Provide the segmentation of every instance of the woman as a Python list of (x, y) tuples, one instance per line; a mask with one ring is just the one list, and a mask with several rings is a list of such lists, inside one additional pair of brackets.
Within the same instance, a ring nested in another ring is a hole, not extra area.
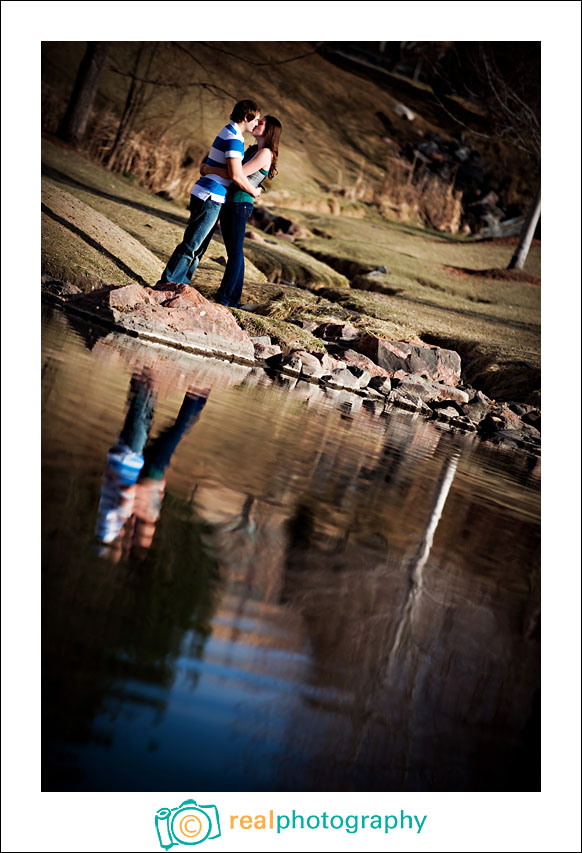
[[(220, 216), (220, 225), (228, 258), (223, 278), (219, 289), (214, 297), (215, 301), (225, 306), (238, 307), (244, 282), (244, 259), (243, 248), (246, 225), (253, 211), (253, 196), (231, 183)], [(274, 116), (266, 116), (258, 122), (252, 133), (257, 143), (248, 149), (243, 160), (243, 172), (253, 186), (259, 187), (266, 178), (272, 179), (277, 171), (278, 148), (282, 125)], [(204, 166), (203, 174), (215, 174), (227, 176), (226, 170)]]

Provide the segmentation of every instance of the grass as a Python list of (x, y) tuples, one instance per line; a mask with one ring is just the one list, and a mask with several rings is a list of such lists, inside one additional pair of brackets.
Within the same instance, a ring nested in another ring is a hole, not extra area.
[[(245, 240), (246, 272), (243, 301), (258, 303), (257, 312), (234, 312), (238, 323), (253, 335), (268, 334), (281, 344), (295, 343), (315, 352), (323, 347), (320, 341), (294, 324), (299, 320), (340, 320), (385, 337), (438, 344), (459, 350), (468, 379), (494, 397), (518, 399), (534, 398), (539, 387), (540, 287), (531, 283), (495, 281), (484, 277), (458, 274), (453, 268), (481, 270), (506, 266), (513, 250), (511, 246), (467, 240), (384, 220), (378, 213), (357, 203), (358, 216), (334, 215), (328, 212), (275, 206), (270, 208), (304, 226), (312, 236), (291, 242), (267, 235), (268, 242)], [(183, 206), (151, 194), (134, 182), (100, 168), (75, 152), (45, 140), (43, 146), (43, 198), (52, 215), (43, 214), (42, 272), (58, 277), (95, 276), (106, 282), (125, 284), (136, 280), (154, 284), (176, 244), (180, 241), (188, 215)], [(193, 283), (207, 297), (216, 291), (225, 269), (217, 260), (227, 254), (219, 238), (211, 243)], [(384, 265), (388, 272), (373, 279), (385, 293), (350, 288), (348, 281), (356, 275)], [(540, 248), (532, 247), (525, 270), (539, 276)]]
[(279, 319), (274, 318), (235, 309), (231, 309), (239, 325), (251, 336), (270, 336), (275, 343), (286, 346), (293, 346), (298, 349), (303, 349), (309, 352), (325, 352), (325, 347), (321, 340), (297, 326)]

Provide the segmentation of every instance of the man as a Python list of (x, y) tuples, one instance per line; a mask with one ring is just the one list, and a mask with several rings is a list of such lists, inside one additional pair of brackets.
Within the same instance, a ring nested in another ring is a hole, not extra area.
[(230, 178), (225, 178), (215, 175), (208, 175), (200, 178), (193, 187), (190, 202), (190, 219), (182, 241), (175, 249), (161, 277), (161, 283), (179, 283), (190, 284), (193, 275), (209, 243), (222, 206), (225, 200), (228, 186), (233, 182), (257, 199), (261, 193), (260, 188), (253, 187), (242, 172), (242, 161), (244, 153), (244, 133), (253, 131), (260, 118), (260, 108), (254, 101), (247, 99), (238, 102), (234, 107), (230, 117), (231, 121), (220, 132), (215, 139), (205, 162), (210, 165), (226, 167)]

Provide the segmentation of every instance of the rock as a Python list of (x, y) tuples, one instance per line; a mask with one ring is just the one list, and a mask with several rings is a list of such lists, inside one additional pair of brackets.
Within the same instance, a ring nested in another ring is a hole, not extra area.
[(317, 329), (320, 324), (316, 322), (312, 321), (306, 321), (298, 320), (294, 324), (308, 332), (313, 333)]
[(479, 391), (478, 391), (468, 404), (462, 406), (462, 410), (464, 415), (470, 419), (475, 424), (479, 424), (485, 417), (488, 413), (493, 403), (486, 395)]
[(245, 235), (245, 239), (248, 239), (264, 243), (267, 241), (265, 239), (262, 235), (257, 232), (251, 231), (253, 232), (246, 232)]
[(352, 349), (348, 349), (342, 353), (342, 361), (346, 364), (362, 368), (369, 372), (371, 377), (380, 377), (383, 379), (388, 379), (388, 375), (386, 371), (377, 365), (368, 357)]
[(381, 376), (373, 376), (369, 383), (368, 390), (374, 390), (383, 395), (386, 395), (391, 389), (391, 381), (389, 377), (379, 375)]
[(296, 354), (290, 353), (282, 359), (282, 368), (284, 372), (298, 377), (301, 373), (302, 367), (302, 361)]
[(450, 422), (460, 417), (458, 411), (453, 407), (450, 406), (446, 407), (442, 407), (435, 410), (436, 415), (436, 419), (440, 421)]
[(435, 399), (445, 401), (451, 400), (459, 404), (464, 404), (468, 402), (471, 396), (465, 390), (444, 384), (438, 383), (430, 383), (438, 396)]
[(423, 401), (418, 397), (397, 391), (398, 390), (392, 390), (385, 396), (386, 402), (404, 409), (415, 412), (420, 411), (423, 407)]
[(374, 362), (385, 370), (390, 377), (405, 378), (413, 375), (443, 382), (450, 386), (457, 386), (460, 380), (461, 366), (461, 360), (459, 354), (454, 351), (441, 348), (435, 346), (415, 345), (400, 341), (392, 341), (367, 334), (352, 343), (353, 349), (366, 355)]
[(274, 344), (265, 345), (258, 343), (254, 343), (255, 358), (261, 361), (266, 361), (271, 358), (282, 354), (282, 350), (278, 345)]
[(471, 153), (471, 149), (467, 146), (462, 145), (457, 148), (455, 148), (454, 153), (454, 157), (460, 162), (465, 162), (469, 157)]
[(433, 412), (431, 408), (425, 403), (422, 401), (420, 401), (419, 411), (425, 415), (428, 416), (432, 417), (433, 416)]
[[(385, 396), (385, 395), (381, 393), (377, 390), (369, 386), (366, 390), (367, 396), (370, 400), (374, 400), (383, 401)], [(386, 395), (388, 392), (386, 390)]]
[(517, 448), (527, 451), (539, 457), (541, 441), (539, 435), (531, 435), (523, 431), (512, 429), (501, 429), (491, 435), (483, 436), (490, 440), (495, 444), (507, 446), (510, 448)]
[(429, 405), (432, 411), (435, 412), (442, 409), (451, 409), (455, 411), (458, 416), (465, 416), (464, 410), (462, 405), (457, 402), (453, 400), (434, 400), (436, 401), (431, 401)]
[(522, 421), (526, 424), (536, 429), (537, 431), (541, 432), (541, 412), (539, 409), (533, 408), (531, 410), (522, 416)]
[(460, 389), (451, 386), (417, 378), (405, 378), (399, 379), (395, 379), (393, 385), (402, 391), (406, 391), (418, 396), (425, 402), (453, 400), (458, 403), (468, 403), (469, 399), (468, 393)]
[(521, 417), (529, 411), (531, 407), (526, 405), (514, 402), (511, 402), (507, 404), (510, 410)]
[(165, 284), (152, 289), (135, 284), (120, 287), (106, 288), (75, 298), (75, 308), (110, 322), (143, 338), (161, 341), (169, 345), (210, 354), (234, 356), (248, 362), (254, 362), (254, 346), (248, 334), (239, 327), (228, 309), (205, 299), (194, 287)]
[(483, 419), (479, 427), (479, 432), (485, 437), (489, 437), (499, 432), (515, 431), (521, 433), (525, 436), (530, 435), (534, 438), (539, 439), (539, 433), (535, 428), (524, 423), (520, 417), (514, 412), (510, 408), (506, 403), (494, 404)]
[(261, 344), (263, 346), (270, 346), (272, 343), (271, 337), (266, 335), (264, 336), (255, 336), (250, 338), (253, 343), (253, 345), (257, 344)]
[(329, 380), (329, 384), (336, 387), (354, 390), (359, 389), (359, 378), (354, 375), (347, 367), (343, 366), (342, 367), (333, 369)]
[(295, 238), (300, 237), (305, 238), (311, 236), (311, 233), (305, 228), (285, 217), (277, 215), (268, 210), (267, 208), (255, 205), (253, 212), (249, 222), (267, 233), (274, 234), (290, 235)]
[(493, 414), (501, 419), (505, 427), (503, 428), (519, 430), (523, 428), (523, 423), (519, 415), (512, 411), (508, 404), (504, 403), (499, 404), (494, 404), (491, 410)]
[(41, 276), (41, 282), (43, 291), (54, 295), (61, 299), (65, 299), (76, 294), (82, 293), (81, 289), (71, 282), (55, 280), (47, 276)]
[(359, 367), (355, 365), (348, 365), (347, 369), (355, 376), (358, 381), (358, 388), (362, 389), (366, 387), (371, 379), (371, 375), (367, 369)]
[(349, 324), (324, 323), (318, 326), (313, 332), (314, 335), (325, 340), (345, 342), (350, 341), (354, 341), (360, 338), (360, 332)]
[(327, 353), (324, 353), (321, 358), (321, 363), (324, 371), (324, 375), (330, 375), (334, 369), (339, 369), (347, 367), (343, 362), (339, 360), (334, 358)]
[(415, 113), (407, 107), (401, 103), (396, 103), (393, 107), (394, 112), (401, 117), (409, 121), (413, 121), (416, 117)]
[(463, 429), (469, 431), (477, 431), (477, 426), (468, 417), (459, 415), (457, 413), (457, 416), (449, 420), (452, 426)]
[(271, 369), (276, 371), (280, 371), (282, 366), (283, 356), (283, 352), (279, 352), (272, 355), (266, 356), (265, 361), (266, 365)]
[(317, 379), (324, 375), (325, 371), (320, 360), (314, 355), (302, 350), (293, 352), (293, 356), (300, 359), (301, 365), (300, 374), (308, 378), (315, 378)]
[[(157, 304), (157, 300), (150, 295), (151, 291), (138, 284), (132, 284), (111, 289), (107, 294), (107, 300), (109, 308), (114, 308), (121, 312), (128, 312), (140, 306), (149, 305), (153, 306)], [(98, 292), (91, 295), (96, 299)]]
[(519, 216), (496, 222), (479, 230), (479, 235), (480, 239), (490, 239), (498, 237), (506, 237), (519, 235), (522, 229), (525, 218), (524, 216)]

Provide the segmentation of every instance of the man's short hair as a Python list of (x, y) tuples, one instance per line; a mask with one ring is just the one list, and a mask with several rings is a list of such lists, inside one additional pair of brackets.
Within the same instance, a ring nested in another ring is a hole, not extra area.
[(251, 121), (256, 115), (260, 113), (260, 106), (254, 101), (247, 98), (236, 103), (229, 118), (234, 122)]

